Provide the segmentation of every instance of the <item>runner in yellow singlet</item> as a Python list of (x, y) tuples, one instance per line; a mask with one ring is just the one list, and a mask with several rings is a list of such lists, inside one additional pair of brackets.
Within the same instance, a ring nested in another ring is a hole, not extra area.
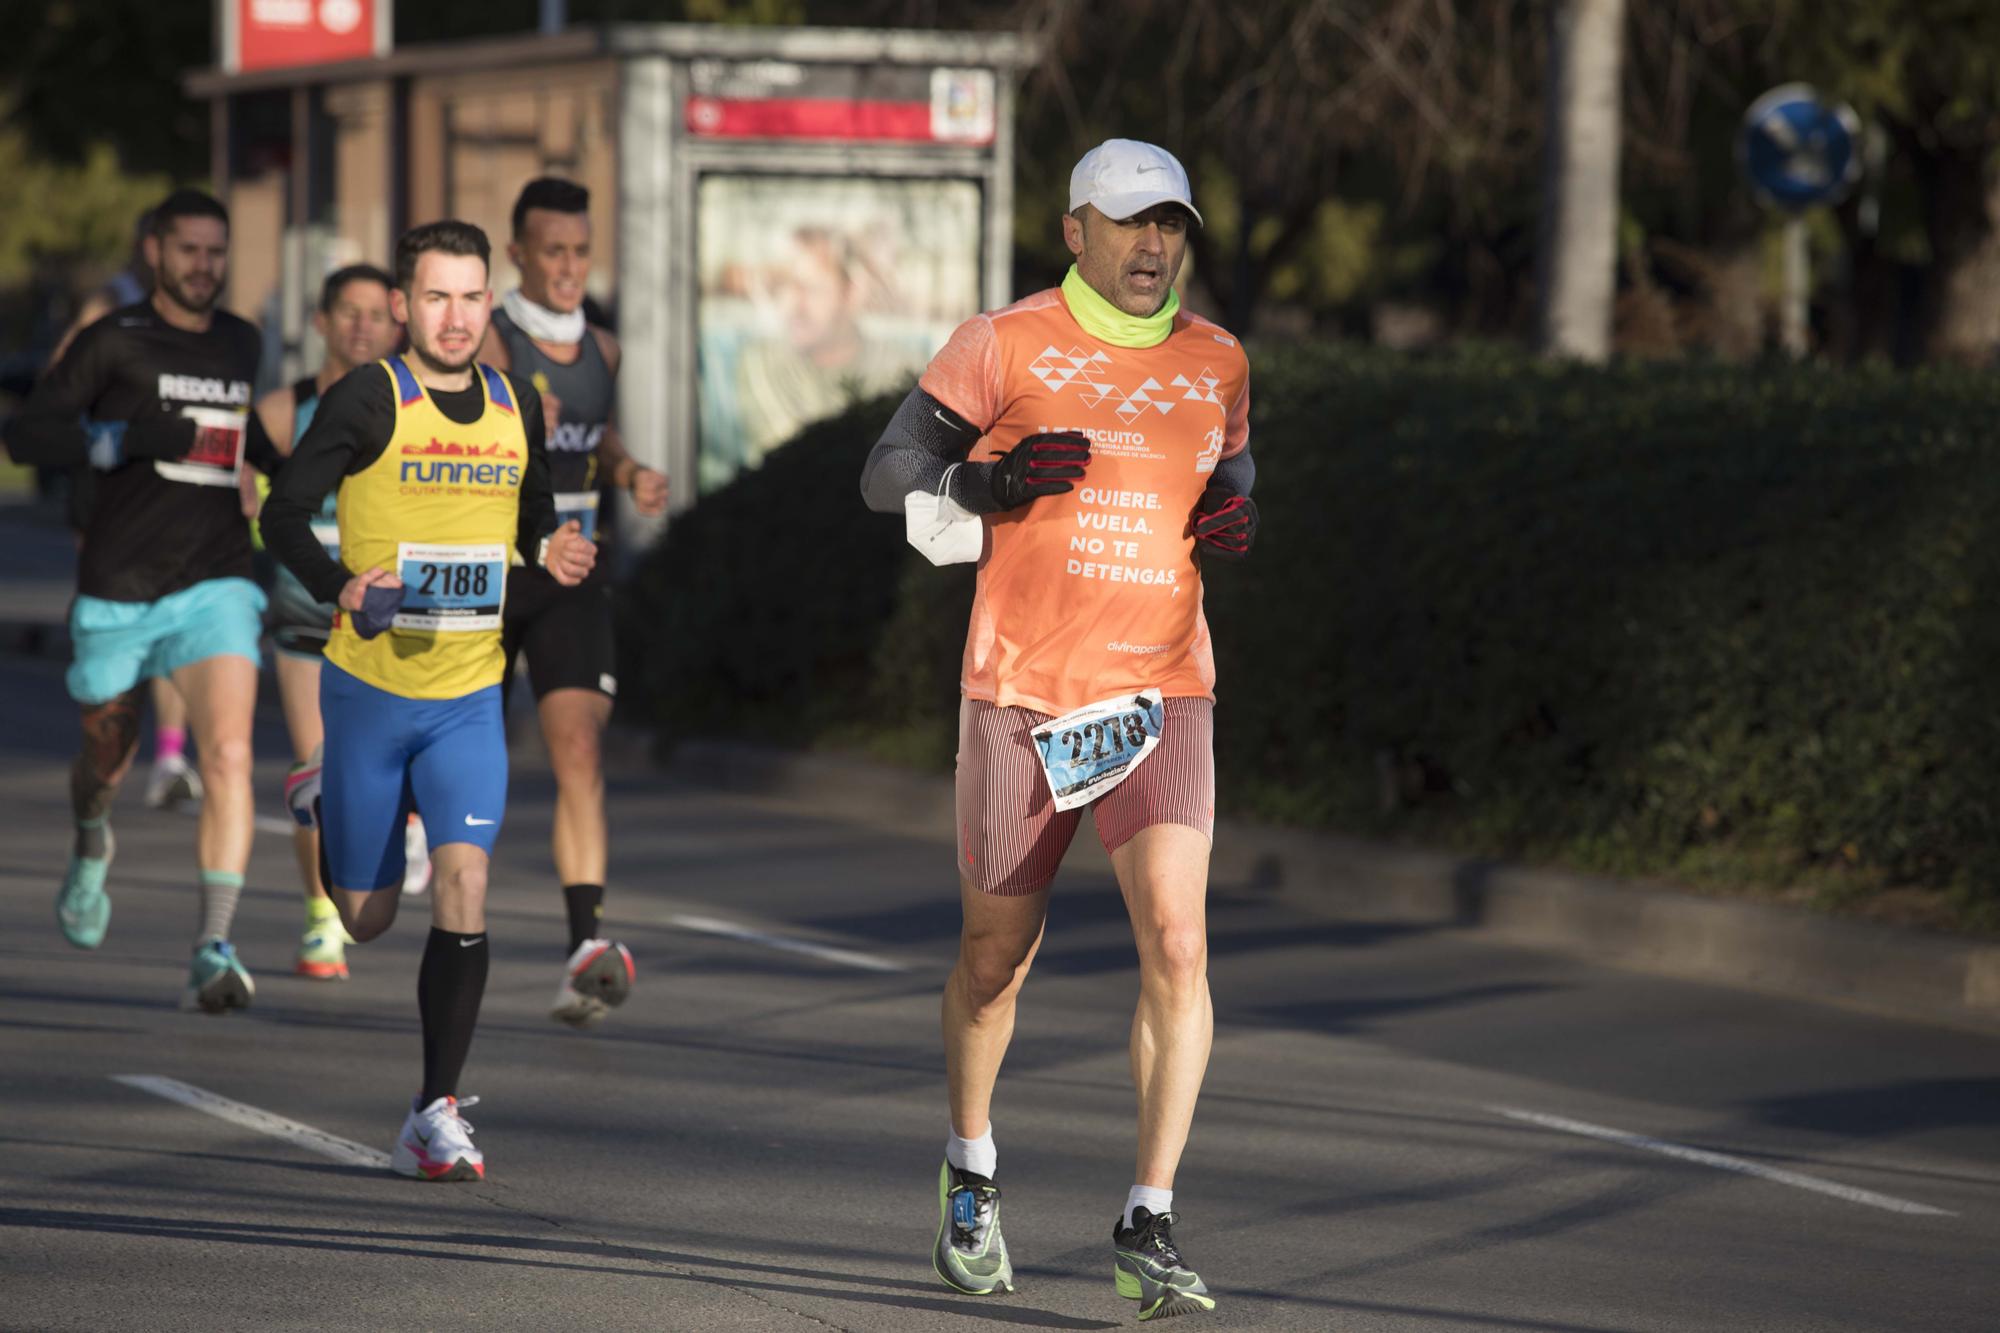
[[(391, 1156), (395, 1171), (427, 1180), (483, 1179), (484, 1156), (472, 1145), (457, 1093), (488, 971), (485, 902), (490, 854), (504, 815), (508, 765), (500, 703), (502, 617), (509, 564), (515, 553), (565, 585), (581, 582), (595, 562), (595, 546), (573, 521), (558, 527), (544, 445), (542, 408), (534, 389), (474, 360), (489, 319), (489, 243), (478, 227), (447, 220), (412, 229), (397, 245), (395, 313), (408, 329), (411, 352), (360, 369), (330, 388), (264, 510), (266, 544), (316, 598), (339, 606), (322, 668), (321, 709), (326, 738), (318, 810), (324, 880), (350, 935), (365, 942), (391, 925), (402, 893), (404, 820), (413, 807), (425, 817), (435, 870), (430, 931), (419, 974), (418, 998), (423, 1034), (423, 1080)], [(311, 520), (337, 485), (338, 561), (312, 533)]]

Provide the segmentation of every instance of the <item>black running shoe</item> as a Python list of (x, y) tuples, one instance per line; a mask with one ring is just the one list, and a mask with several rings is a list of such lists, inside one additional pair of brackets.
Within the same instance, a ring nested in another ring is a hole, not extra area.
[(1135, 1226), (1124, 1228), (1122, 1218), (1114, 1223), (1114, 1279), (1118, 1295), (1139, 1301), (1141, 1321), (1211, 1311), (1216, 1305), (1204, 1283), (1179, 1253), (1171, 1234), (1171, 1228), (1180, 1218), (1172, 1211), (1155, 1215), (1141, 1206), (1132, 1210)]

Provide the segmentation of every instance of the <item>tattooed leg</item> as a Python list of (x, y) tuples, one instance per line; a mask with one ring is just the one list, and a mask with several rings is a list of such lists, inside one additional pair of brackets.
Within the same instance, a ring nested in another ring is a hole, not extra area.
[(138, 743), (141, 692), (137, 688), (105, 703), (85, 706), (82, 710), (83, 746), (71, 770), (72, 807), (77, 826), (75, 853), (80, 857), (103, 858), (107, 846), (106, 819), (118, 786), (130, 768)]

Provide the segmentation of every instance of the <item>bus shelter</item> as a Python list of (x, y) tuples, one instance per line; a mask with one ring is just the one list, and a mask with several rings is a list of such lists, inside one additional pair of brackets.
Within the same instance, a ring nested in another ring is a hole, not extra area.
[(417, 222), (453, 215), (483, 225), (495, 242), (495, 290), (518, 281), (505, 252), (511, 203), (522, 184), (540, 174), (564, 175), (591, 187), (596, 234), (592, 296), (621, 336), (620, 424), (634, 455), (668, 472), (680, 507), (756, 464), (808, 422), (912, 378), (960, 320), (1010, 300), (1014, 86), (1033, 49), (1016, 34), (622, 24), (410, 48), (331, 63), (189, 75), (188, 91), (212, 104), (215, 179), (236, 218), (231, 304), (265, 324), (276, 369), (294, 375), (319, 357), (309, 318), (322, 276), (346, 262), (387, 262), (395, 234)]

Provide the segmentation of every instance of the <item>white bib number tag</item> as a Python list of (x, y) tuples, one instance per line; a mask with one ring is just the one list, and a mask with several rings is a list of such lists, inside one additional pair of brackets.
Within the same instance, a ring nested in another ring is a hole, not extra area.
[(553, 496), (559, 525), (575, 520), (579, 523), (582, 536), (591, 541), (596, 542), (599, 507), (601, 496), (597, 491), (558, 493)]
[(1162, 695), (1154, 689), (1092, 703), (1034, 728), (1032, 735), (1058, 812), (1084, 805), (1116, 787), (1157, 747), (1162, 732), (1164, 712)]
[(194, 445), (183, 458), (176, 460), (155, 459), (154, 466), (157, 474), (169, 480), (198, 485), (234, 487), (238, 485), (248, 413), (241, 410), (197, 407), (182, 407), (182, 414), (195, 422)]
[(465, 632), (501, 629), (507, 566), (507, 548), (500, 544), (422, 544), (405, 542), (398, 545), (398, 572), (404, 586), (404, 602), (392, 625), (395, 629), (440, 632)]

